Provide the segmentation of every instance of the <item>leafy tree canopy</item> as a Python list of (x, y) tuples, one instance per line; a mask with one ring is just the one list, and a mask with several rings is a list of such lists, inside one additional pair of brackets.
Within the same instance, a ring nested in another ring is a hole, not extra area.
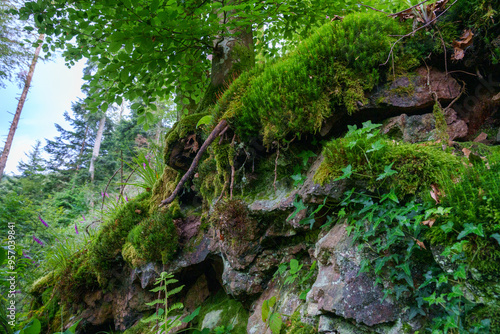
[[(86, 76), (90, 83), (90, 93), (86, 103), (91, 110), (104, 110), (113, 102), (120, 104), (123, 98), (133, 101), (140, 97), (143, 102), (134, 104), (132, 108), (137, 109), (144, 119), (148, 118), (146, 107), (156, 110), (154, 102), (157, 98), (164, 99), (176, 90), (183, 93), (176, 96), (199, 103), (208, 82), (214, 46), (230, 34), (237, 35), (244, 31), (254, 30), (254, 44), (258, 53), (274, 56), (282, 48), (308, 34), (312, 27), (325, 23), (336, 14), (341, 15), (348, 11), (362, 8), (353, 0), (332, 1), (326, 0), (293, 0), (289, 1), (253, 0), (244, 1), (236, 0), (83, 0), (79, 1), (57, 0), (39, 0), (26, 2), (25, 6), (19, 11), (21, 18), (26, 19), (33, 15), (39, 32), (47, 35), (44, 50), (48, 52), (63, 48), (67, 63), (73, 64), (84, 56), (98, 65), (98, 70)], [(396, 7), (402, 1), (389, 1), (387, 7)]]

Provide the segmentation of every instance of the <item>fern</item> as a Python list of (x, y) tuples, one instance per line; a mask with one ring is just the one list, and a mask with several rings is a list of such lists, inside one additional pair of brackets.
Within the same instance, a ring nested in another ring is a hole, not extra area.
[(169, 306), (168, 302), (168, 298), (180, 292), (184, 286), (180, 286), (172, 290), (168, 290), (169, 285), (177, 283), (179, 281), (175, 279), (172, 273), (162, 272), (157, 280), (156, 279), (155, 285), (160, 285), (151, 290), (153, 292), (164, 292), (164, 298), (155, 300), (145, 304), (149, 306), (162, 305), (164, 308), (158, 308), (157, 312), (141, 321), (146, 323), (155, 322), (159, 324), (164, 333), (168, 333), (173, 329), (180, 326), (182, 323), (180, 314), (170, 319), (169, 316), (173, 311), (183, 309), (184, 305), (179, 302)]

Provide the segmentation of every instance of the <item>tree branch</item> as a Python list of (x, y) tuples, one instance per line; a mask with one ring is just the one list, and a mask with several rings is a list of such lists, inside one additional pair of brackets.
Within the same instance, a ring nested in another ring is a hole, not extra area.
[(203, 144), (197, 153), (189, 169), (180, 180), (172, 194), (166, 199), (161, 202), (160, 207), (171, 203), (175, 198), (178, 194), (182, 188), (184, 184), (191, 176), (195, 170), (198, 165), (199, 161), (204, 153), (208, 147), (215, 139), (227, 125), (227, 121), (223, 119), (218, 124), (212, 131), (207, 139)]

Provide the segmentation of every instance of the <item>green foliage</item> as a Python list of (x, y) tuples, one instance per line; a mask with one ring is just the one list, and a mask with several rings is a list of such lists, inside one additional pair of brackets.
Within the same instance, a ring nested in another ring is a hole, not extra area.
[(264, 144), (269, 145), (275, 140), (281, 141), (292, 136), (299, 136), (303, 133), (314, 133), (319, 130), (324, 119), (330, 116), (343, 114), (346, 109), (349, 114), (356, 112), (358, 101), (365, 101), (364, 90), (372, 89), (378, 81), (381, 74), (378, 69), (380, 64), (386, 58), (393, 40), (389, 35), (400, 33), (402, 27), (395, 21), (375, 13), (347, 15), (342, 22), (336, 21), (324, 25), (298, 46), (297, 50), (275, 63), (267, 66), (262, 70), (254, 70), (236, 80), (220, 100), (214, 111), (215, 116), (221, 113), (236, 127), (238, 133), (254, 136), (257, 130), (264, 136)]
[(453, 176), (444, 168), (442, 172), (441, 205), (452, 208), (450, 212), (446, 217), (442, 217), (436, 221), (436, 227), (429, 232), (429, 237), (433, 243), (442, 245), (451, 246), (458, 240), (464, 241), (463, 250), (472, 267), (483, 273), (499, 275), (500, 271), (496, 264), (500, 258), (499, 242), (494, 238), (500, 231), (500, 182), (499, 178), (500, 172), (500, 154), (494, 153), (490, 156), (487, 162), (483, 162), (476, 154), (470, 153), (469, 157), (470, 165), (461, 167), (458, 175)]
[[(324, 146), (323, 153), (325, 158), (314, 177), (315, 181), (322, 184), (332, 180), (336, 181), (351, 177), (355, 179), (368, 181), (371, 189), (382, 187), (394, 188), (403, 196), (416, 194), (430, 188), (431, 184), (439, 184), (442, 180), (441, 170), (445, 168), (453, 175), (458, 172), (458, 168), (461, 164), (459, 158), (452, 154), (442, 150), (441, 145), (431, 143), (421, 144), (412, 144), (392, 141), (380, 135), (378, 128), (381, 125), (368, 122), (363, 123), (363, 127), (359, 129), (355, 126), (349, 126), (349, 131), (344, 137), (333, 140)], [(392, 178), (386, 178), (394, 174)]]
[(162, 308), (157, 308), (157, 312), (146, 318), (140, 321), (146, 323), (156, 322), (163, 331), (163, 333), (168, 333), (173, 329), (181, 325), (182, 325), (181, 316), (179, 315), (172, 317), (172, 312), (183, 309), (183, 304), (178, 302), (169, 306), (169, 298), (174, 295), (180, 292), (184, 286), (179, 286), (169, 291), (169, 285), (174, 284), (178, 282), (173, 275), (166, 272), (162, 272), (159, 278), (156, 279), (155, 285), (160, 285), (150, 291), (152, 292), (163, 292), (163, 298), (154, 300), (155, 301), (145, 304), (149, 306), (155, 306), (159, 305), (164, 307)]
[[(413, 303), (410, 308), (410, 319), (419, 314), (424, 315), (430, 312), (435, 314), (432, 323), (432, 331), (436, 333), (461, 332), (487, 333), (491, 320), (483, 318), (473, 323), (465, 321), (475, 305), (463, 296), (467, 279), (476, 265), (474, 261), (480, 252), (480, 247), (476, 246), (472, 257), (468, 250), (469, 244), (477, 245), (476, 240), (483, 240), (498, 247), (495, 235), (488, 239), (482, 222), (475, 224), (470, 220), (463, 221), (463, 228), (455, 230), (451, 221), (438, 227), (432, 225), (437, 220), (448, 221), (455, 208), (459, 208), (457, 212), (471, 210), (469, 205), (462, 206), (463, 198), (454, 197), (449, 188), (447, 196), (454, 200), (451, 207), (436, 206), (425, 209), (422, 204), (414, 200), (403, 202), (393, 189), (388, 192), (371, 193), (354, 189), (345, 194), (338, 217), (347, 220), (348, 225), (347, 230), (365, 254), (358, 275), (364, 272), (376, 274), (376, 283), (382, 286), (385, 298), (390, 295), (398, 299), (405, 299)], [(444, 259), (439, 266), (432, 261), (433, 255), (427, 247), (429, 241), (425, 235), (435, 235), (439, 229), (448, 239), (443, 252), (437, 256)], [(483, 194), (482, 186), (491, 181), (493, 193), (498, 194), (498, 171), (494, 171), (490, 176), (484, 177), (484, 183), (467, 188), (473, 191), (466, 196), (472, 197), (471, 201)], [(448, 174), (447, 182), (461, 195), (465, 186), (454, 180), (456, 168), (443, 168)], [(401, 174), (390, 175), (392, 164), (385, 166), (384, 171), (376, 179), (395, 178)], [(483, 165), (483, 169), (471, 179), (477, 182), (488, 168)], [(358, 153), (364, 155), (368, 164), (374, 161), (366, 156), (368, 145)], [(354, 172), (348, 174), (344, 167), (344, 174), (338, 178), (348, 178), (355, 177)], [(357, 140), (349, 141), (351, 147), (358, 145)], [(433, 193), (434, 201), (439, 201), (439, 194)], [(463, 171), (460, 179), (467, 179), (467, 173)]]
[(106, 277), (110, 275), (109, 271), (119, 260), (118, 256), (125, 242), (130, 230), (138, 224), (142, 220), (147, 217), (149, 208), (149, 201), (150, 193), (144, 192), (136, 198), (126, 203), (120, 210), (116, 212), (114, 216), (106, 222), (97, 235), (90, 247), (89, 251), (90, 261), (93, 271), (97, 273), (101, 285), (106, 282)]
[[(225, 293), (222, 289), (216, 294), (211, 296), (202, 303), (198, 318), (193, 321), (195, 327), (200, 328), (194, 331), (195, 334), (220, 334), (224, 333), (239, 334), (246, 334), (247, 332), (246, 328), (248, 323), (248, 319), (249, 315), (242, 303), (225, 294)], [(218, 321), (214, 324), (215, 328), (202, 328), (206, 315), (215, 311), (216, 312), (221, 311), (219, 317)]]
[(172, 214), (169, 212), (165, 213), (157, 212), (144, 219), (129, 232), (127, 238), (137, 252), (138, 256), (148, 261), (153, 261), (166, 263), (173, 258), (178, 246), (178, 238), (176, 226), (174, 224)]
[(140, 181), (128, 183), (130, 185), (134, 185), (142, 188), (149, 191), (153, 188), (155, 184), (161, 177), (161, 175), (165, 167), (165, 165), (162, 153), (163, 153), (163, 149), (160, 147), (152, 149), (148, 152), (140, 151), (138, 155), (132, 159), (134, 164), (130, 166), (140, 178)]

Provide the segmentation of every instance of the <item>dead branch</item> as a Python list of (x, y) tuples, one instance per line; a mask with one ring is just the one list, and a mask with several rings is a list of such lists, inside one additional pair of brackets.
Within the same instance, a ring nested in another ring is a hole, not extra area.
[(425, 3), (431, 1), (429, 0), (425, 0), (413, 6), (399, 12), (393, 14), (389, 14), (389, 16), (398, 16), (398, 15), (415, 8)]
[[(392, 15), (388, 13), (378, 9), (370, 6), (368, 5), (362, 4), (364, 3), (359, 2), (358, 5), (360, 5), (366, 7), (375, 11), (380, 12), (387, 15)], [(425, 1), (429, 1), (431, 0), (427, 0)]]
[(279, 152), (280, 146), (278, 141), (277, 146), (277, 155), (275, 161), (274, 179), (273, 184), (274, 190), (276, 193), (276, 189), (277, 173), (277, 169), (279, 156)]
[[(231, 164), (231, 174), (230, 191), (230, 200), (234, 199), (233, 198), (233, 194), (234, 180), (235, 175), (234, 158)], [(232, 139), (231, 146), (234, 150), (235, 140), (236, 134), (234, 134)]]
[(172, 194), (166, 199), (161, 202), (160, 207), (171, 203), (175, 198), (178, 194), (182, 188), (184, 184), (191, 176), (197, 167), (200, 160), (202, 156), (208, 147), (215, 139), (227, 125), (227, 121), (223, 119), (218, 124), (212, 131), (197, 153), (189, 169), (180, 180)]
[(396, 41), (395, 41), (391, 47), (387, 60), (382, 64), (379, 66), (383, 66), (387, 64), (393, 53), (393, 52), (395, 45), (405, 38), (410, 36), (417, 32), (418, 31), (428, 26), (433, 23), (440, 17), (446, 13), (458, 0), (455, 0), (450, 6), (445, 9), (438, 15), (436, 17), (420, 27), (401, 37)]

